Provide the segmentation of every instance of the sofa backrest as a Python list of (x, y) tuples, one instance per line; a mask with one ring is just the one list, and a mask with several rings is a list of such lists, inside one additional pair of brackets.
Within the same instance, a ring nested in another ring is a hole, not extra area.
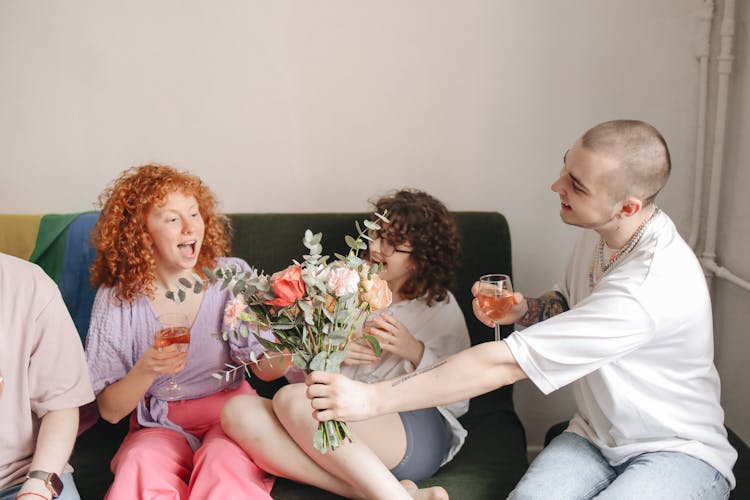
[[(251, 265), (270, 273), (288, 266), (294, 259), (300, 260), (306, 251), (302, 241), (305, 229), (323, 233), (323, 254), (344, 253), (348, 250), (344, 240), (345, 235), (355, 235), (355, 223), (371, 215), (367, 213), (237, 213), (229, 215), (233, 230), (233, 255), (243, 258)], [(59, 284), (64, 298), (84, 342), (95, 291), (88, 284), (89, 266), (94, 253), (89, 243), (89, 233), (99, 215), (94, 212), (80, 214), (51, 214), (33, 222), (38, 226), (37, 244), (31, 259), (40, 264)], [(463, 257), (459, 271), (457, 288), (453, 291), (464, 313), (473, 345), (494, 339), (493, 331), (476, 320), (472, 311), (470, 286), (483, 274), (500, 272), (512, 275), (510, 234), (506, 218), (497, 212), (455, 212), (462, 241)], [(501, 409), (512, 410), (512, 386), (472, 399), (470, 414), (478, 416)], [(4, 215), (0, 220), (0, 232), (6, 224), (18, 224), (14, 217)], [(268, 395), (276, 386), (260, 387), (261, 394)], [(504, 328), (504, 336), (510, 332), (511, 328)]]

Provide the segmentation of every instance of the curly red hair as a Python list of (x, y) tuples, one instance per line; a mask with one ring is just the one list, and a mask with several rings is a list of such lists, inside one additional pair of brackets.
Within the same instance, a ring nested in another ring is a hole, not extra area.
[(402, 286), (400, 293), (404, 299), (422, 298), (430, 306), (435, 301), (444, 300), (450, 290), (455, 287), (462, 254), (460, 239), (457, 223), (453, 215), (440, 200), (423, 191), (412, 189), (403, 189), (378, 199), (374, 204), (376, 213), (386, 213), (389, 223), (384, 224), (378, 235), (396, 246), (408, 243), (413, 247), (410, 256), (415, 266), (415, 270)]
[(196, 268), (214, 267), (217, 258), (228, 254), (230, 249), (229, 222), (227, 217), (217, 212), (217, 201), (215, 195), (198, 177), (165, 165), (150, 164), (127, 169), (98, 197), (98, 205), (101, 211), (93, 232), (92, 241), (97, 253), (91, 268), (91, 282), (94, 287), (105, 286), (116, 287), (115, 294), (120, 300), (131, 301), (140, 294), (154, 295), (156, 272), (155, 255), (151, 237), (146, 230), (146, 221), (149, 211), (163, 202), (170, 193), (177, 192), (196, 198), (205, 226), (205, 234)]

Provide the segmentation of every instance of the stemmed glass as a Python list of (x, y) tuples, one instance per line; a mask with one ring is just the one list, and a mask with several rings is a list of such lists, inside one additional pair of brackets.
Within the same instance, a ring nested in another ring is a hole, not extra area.
[(488, 274), (480, 277), (477, 297), (480, 310), (495, 322), (495, 341), (501, 340), (501, 325), (497, 322), (505, 316), (512, 308), (514, 301), (511, 280), (509, 276), (504, 274)]
[(0, 397), (1, 397), (3, 392), (4, 386), (4, 378), (2, 374), (2, 370), (0, 370)]
[[(190, 331), (188, 319), (185, 314), (177, 313), (169, 313), (158, 316), (159, 325), (160, 325), (154, 337), (154, 347), (160, 350), (176, 352), (187, 352), (190, 340)], [(179, 398), (182, 394), (182, 389), (175, 379), (175, 374), (172, 373), (169, 385), (157, 389), (156, 395), (161, 398), (167, 400)]]

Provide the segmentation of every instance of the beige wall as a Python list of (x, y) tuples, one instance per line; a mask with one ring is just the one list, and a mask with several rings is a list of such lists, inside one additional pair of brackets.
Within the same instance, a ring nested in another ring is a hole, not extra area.
[[(673, 153), (675, 172), (660, 200), (684, 234), (689, 233), (697, 107), (696, 0), (554, 0), (272, 1), (195, 0), (104, 2), (96, 0), (41, 1), (7, 0), (0, 2), (0, 212), (62, 212), (89, 209), (104, 186), (124, 167), (151, 161), (174, 164), (203, 176), (221, 197), (225, 211), (339, 211), (367, 209), (365, 201), (395, 187), (412, 186), (428, 190), (457, 210), (498, 210), (508, 215), (513, 238), (515, 285), (530, 296), (549, 289), (559, 275), (576, 231), (559, 223), (557, 199), (548, 189), (560, 166), (563, 153), (583, 130), (599, 121), (631, 116), (652, 122), (665, 134)], [(516, 400), (532, 445), (538, 445), (548, 425), (569, 417), (573, 406), (567, 389), (545, 399), (529, 383), (520, 383)], [(721, 338), (728, 364), (743, 362), (734, 346), (748, 338), (732, 327)], [(728, 370), (735, 380), (726, 397), (739, 399), (748, 375)], [(748, 210), (737, 187), (737, 207), (725, 205), (725, 211)], [(729, 420), (748, 422), (747, 411), (737, 407)], [(747, 298), (737, 294), (733, 302), (747, 305)], [(732, 252), (739, 260), (747, 242)], [(734, 155), (747, 158), (748, 151), (737, 150)]]
[[(750, 23), (750, 7), (746, 1), (737, 1), (736, 36), (734, 51), (735, 58), (729, 92), (729, 106), (719, 213), (717, 248), (718, 262), (745, 280), (750, 282), (750, 199), (747, 195), (750, 191), (750, 143), (747, 138), (750, 126), (750, 41), (748, 30)], [(722, 399), (726, 414), (726, 424), (750, 444), (750, 411), (748, 399), (750, 377), (747, 370), (750, 348), (750, 292), (724, 280), (717, 280), (713, 283), (716, 349), (715, 357), (722, 380)]]

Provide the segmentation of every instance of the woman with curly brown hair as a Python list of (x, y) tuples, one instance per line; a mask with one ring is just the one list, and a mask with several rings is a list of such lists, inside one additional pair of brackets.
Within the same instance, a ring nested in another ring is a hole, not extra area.
[[(310, 484), (349, 498), (448, 498), (445, 490), (439, 487), (417, 490), (414, 482), (430, 477), (460, 449), (467, 433), (456, 419), (468, 411), (468, 400), (442, 407), (387, 415), (366, 421), (348, 423), (355, 439), (324, 455), (312, 447), (313, 434), (317, 427), (303, 384), (291, 384), (279, 390), (272, 401), (241, 396), (229, 400), (222, 413), (222, 424), (227, 434), (236, 440), (257, 464), (275, 475)], [(449, 289), (454, 285), (460, 253), (459, 236), (454, 218), (441, 202), (425, 192), (413, 190), (401, 190), (374, 203), (376, 213), (387, 212), (388, 221), (379, 231), (370, 233), (369, 252), (371, 261), (384, 264), (380, 276), (388, 282), (393, 296), (393, 304), (363, 326), (363, 332), (378, 338), (383, 352), (378, 357), (365, 340), (350, 343), (343, 372), (351, 378), (367, 382), (375, 382), (430, 366), (441, 359), (471, 346), (463, 314)]]
[[(273, 480), (255, 466), (241, 449), (220, 430), (220, 410), (229, 397), (240, 394), (257, 397), (246, 381), (219, 382), (211, 376), (236, 359), (247, 358), (248, 350), (263, 351), (254, 338), (242, 345), (219, 342), (211, 335), (221, 329), (224, 307), (231, 296), (218, 285), (210, 285), (203, 294), (187, 294), (180, 304), (166, 297), (166, 291), (175, 289), (180, 279), (193, 280), (204, 266), (231, 265), (246, 269), (250, 266), (240, 259), (224, 257), (230, 249), (227, 219), (216, 211), (216, 197), (199, 178), (167, 166), (147, 165), (124, 171), (100, 197), (101, 212), (92, 237), (98, 254), (92, 266), (92, 284), (98, 288), (86, 342), (89, 369), (100, 415), (113, 424), (130, 415), (130, 430), (110, 465), (115, 476), (107, 499), (162, 498), (231, 498), (240, 490), (245, 498), (268, 498)], [(170, 346), (156, 348), (153, 335), (160, 329), (159, 315), (175, 313), (185, 316), (191, 332), (187, 353)], [(163, 394), (173, 376), (181, 388), (179, 396)], [(265, 367), (269, 379), (281, 375)]]

